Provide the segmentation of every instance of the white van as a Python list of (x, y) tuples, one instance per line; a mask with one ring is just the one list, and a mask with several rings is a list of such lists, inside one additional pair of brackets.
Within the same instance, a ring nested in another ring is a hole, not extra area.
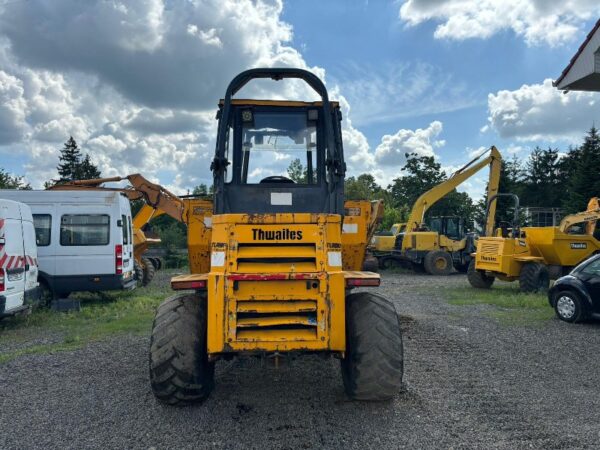
[(0, 199), (0, 317), (11, 315), (27, 310), (30, 304), (35, 303), (39, 300), (37, 254), (32, 214), (30, 208), (25, 204), (13, 201)]
[(20, 201), (30, 206), (32, 212), (39, 257), (39, 279), (45, 298), (51, 293), (53, 298), (63, 298), (76, 291), (100, 291), (130, 289), (135, 289), (132, 224), (131, 212), (129, 200), (120, 192), (86, 191), (48, 191), (0, 190), (0, 197)]

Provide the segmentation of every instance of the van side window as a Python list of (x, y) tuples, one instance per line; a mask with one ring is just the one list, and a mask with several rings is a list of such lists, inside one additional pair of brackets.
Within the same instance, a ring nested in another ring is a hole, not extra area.
[(61, 217), (60, 238), (60, 244), (63, 246), (89, 246), (108, 245), (110, 232), (110, 215), (75, 214), (73, 215), (64, 215)]
[(122, 217), (121, 221), (122, 225), (123, 241), (124, 246), (129, 244), (129, 229), (126, 215), (123, 214), (121, 217)]
[(52, 219), (51, 215), (47, 214), (33, 214), (33, 219), (37, 246), (49, 246), (51, 241), (51, 231)]

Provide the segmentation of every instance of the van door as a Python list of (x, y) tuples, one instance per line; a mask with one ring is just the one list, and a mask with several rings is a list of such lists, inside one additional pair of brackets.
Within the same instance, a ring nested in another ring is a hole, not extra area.
[(25, 282), (25, 269), (24, 246), (22, 232), (21, 221), (13, 218), (0, 219), (0, 275), (2, 275), (4, 292), (2, 292), (6, 299), (4, 311), (8, 312), (23, 305), (24, 300)]
[(21, 206), (22, 226), (22, 231), (25, 263), (24, 266), (25, 271), (24, 276), (25, 277), (24, 284), (25, 292), (32, 292), (38, 285), (38, 268), (37, 255), (36, 234), (32, 217), (28, 207), (26, 211), (24, 206)]

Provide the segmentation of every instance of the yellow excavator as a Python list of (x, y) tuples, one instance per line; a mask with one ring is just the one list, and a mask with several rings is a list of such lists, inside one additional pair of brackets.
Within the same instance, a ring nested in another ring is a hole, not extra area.
[(390, 255), (394, 248), (396, 243), (396, 239), (400, 233), (404, 233), (406, 229), (406, 223), (394, 223), (388, 231), (383, 231), (375, 233), (369, 245), (369, 251), (375, 258), (380, 259), (387, 255)]
[(597, 197), (591, 198), (586, 211), (566, 216), (557, 227), (520, 227), (519, 198), (513, 194), (499, 194), (489, 199), (487, 217), (493, 214), (491, 205), (496, 203), (498, 197), (507, 196), (514, 200), (514, 215), (512, 224), (504, 224), (496, 230), (495, 235), (490, 234), (478, 239), (475, 257), (471, 262), (468, 271), (468, 278), (471, 285), (476, 288), (485, 289), (490, 288), (496, 278), (505, 281), (519, 281), (520, 290), (526, 292), (544, 291), (548, 289), (550, 280), (558, 278), (592, 255), (600, 251), (600, 242), (594, 235), (597, 221), (600, 220), (600, 203)]
[[(433, 275), (448, 275), (455, 269), (462, 272), (466, 272), (475, 248), (476, 234), (466, 232), (467, 225), (462, 217), (430, 217), (429, 224), (425, 224), (425, 215), (428, 209), (458, 186), (484, 168), (489, 166), (489, 176), (487, 192), (488, 199), (498, 194), (501, 166), (501, 154), (494, 145), (455, 172), (450, 178), (434, 187), (420, 196), (413, 205), (406, 227), (406, 231), (398, 235), (395, 246), (391, 253), (380, 257), (380, 267), (387, 267), (399, 263), (408, 263), (417, 271), (424, 271)], [(485, 224), (485, 235), (493, 233), (494, 222), (492, 217)], [(493, 202), (490, 213), (495, 214), (495, 204)]]

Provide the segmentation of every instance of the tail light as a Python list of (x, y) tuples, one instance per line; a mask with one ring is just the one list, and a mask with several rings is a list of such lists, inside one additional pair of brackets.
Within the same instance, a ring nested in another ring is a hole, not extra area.
[(116, 245), (115, 248), (115, 268), (116, 274), (122, 274), (123, 272), (123, 246), (121, 245)]
[(0, 268), (0, 292), (5, 290), (5, 272), (3, 268)]

